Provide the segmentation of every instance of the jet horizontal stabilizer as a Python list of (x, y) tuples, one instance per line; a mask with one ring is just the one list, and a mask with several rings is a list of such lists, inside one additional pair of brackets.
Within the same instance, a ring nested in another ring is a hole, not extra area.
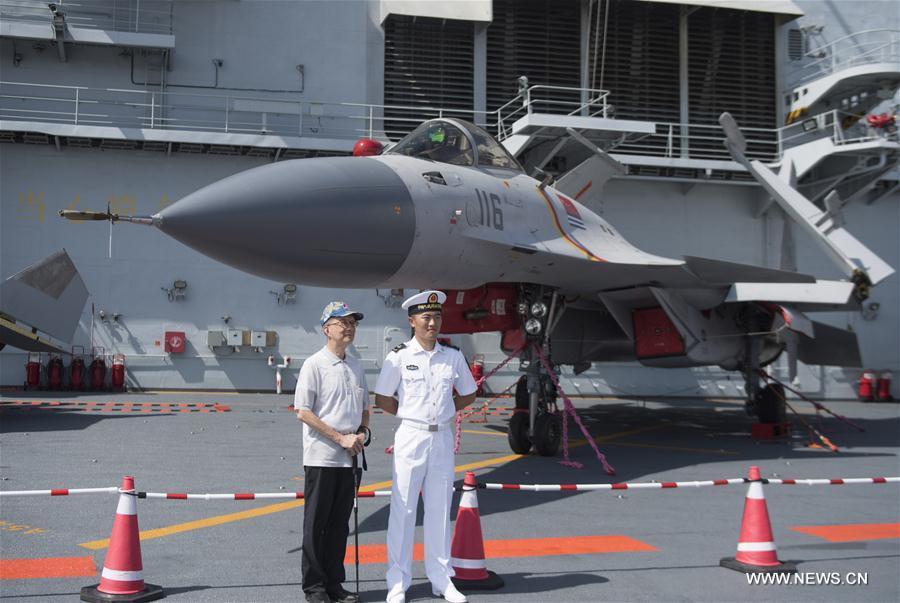
[(815, 283), (816, 279), (809, 275), (743, 264), (690, 256), (684, 256), (685, 268), (703, 282), (713, 285), (730, 285), (735, 282), (758, 283)]
[(862, 367), (861, 356), (856, 333), (820, 322), (812, 321), (814, 337), (810, 338), (803, 334), (798, 334), (798, 341), (797, 358), (806, 364), (811, 365), (838, 366), (843, 367)]

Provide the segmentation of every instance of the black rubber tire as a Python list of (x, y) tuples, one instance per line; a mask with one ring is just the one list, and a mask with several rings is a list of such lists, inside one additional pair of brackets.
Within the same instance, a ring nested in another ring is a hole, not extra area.
[(542, 456), (553, 456), (557, 454), (561, 443), (562, 435), (562, 430), (561, 415), (557, 414), (541, 413), (536, 417), (533, 438), (533, 442), (536, 452)]
[(783, 423), (786, 419), (786, 409), (784, 399), (784, 389), (782, 385), (778, 384), (768, 384), (759, 392), (756, 405), (756, 413), (761, 423), (771, 423), (778, 424)]
[(515, 388), (515, 409), (529, 410), (529, 395), (527, 387), (527, 376), (521, 376), (518, 381)]
[(508, 424), (508, 439), (509, 445), (512, 451), (517, 454), (527, 454), (531, 451), (532, 443), (528, 437), (529, 419), (529, 414), (522, 412), (515, 412), (511, 417)]

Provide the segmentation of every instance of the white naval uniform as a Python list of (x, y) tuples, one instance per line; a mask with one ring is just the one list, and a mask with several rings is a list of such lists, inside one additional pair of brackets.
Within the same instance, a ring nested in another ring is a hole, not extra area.
[(393, 453), (393, 482), (387, 539), (388, 558), (387, 583), (389, 594), (399, 589), (406, 591), (410, 584), (416, 512), (420, 490), (424, 501), (424, 555), (426, 575), (436, 590), (443, 593), (454, 573), (450, 565), (451, 534), (449, 518), (453, 489), (455, 407), (452, 395), (454, 387), (460, 396), (476, 392), (476, 384), (462, 354), (456, 349), (436, 343), (434, 350), (426, 352), (414, 338), (387, 355), (374, 390), (376, 394), (398, 398), (398, 416), (402, 421), (395, 434)]

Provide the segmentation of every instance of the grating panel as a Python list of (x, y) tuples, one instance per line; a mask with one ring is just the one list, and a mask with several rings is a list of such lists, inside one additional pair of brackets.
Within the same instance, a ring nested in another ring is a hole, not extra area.
[[(412, 130), (419, 122), (438, 116), (434, 111), (428, 111), (425, 107), (438, 107), (446, 109), (460, 109), (469, 112), (473, 111), (473, 58), (474, 26), (472, 22), (396, 15), (390, 15), (385, 22), (384, 104), (390, 106), (412, 107), (412, 109), (385, 109), (385, 129), (390, 138), (395, 140)], [(471, 121), (471, 112), (457, 115)]]

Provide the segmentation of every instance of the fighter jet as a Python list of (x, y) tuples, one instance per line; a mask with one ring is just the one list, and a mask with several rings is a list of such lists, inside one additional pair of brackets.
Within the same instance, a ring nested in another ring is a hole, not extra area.
[[(849, 366), (860, 364), (855, 335), (808, 319), (804, 311), (855, 309), (873, 284), (894, 272), (872, 253), (859, 254), (848, 281), (823, 281), (802, 274), (695, 257), (675, 259), (647, 253), (633, 246), (614, 226), (559, 189), (526, 174), (513, 156), (482, 128), (458, 119), (435, 119), (425, 122), (385, 152), (372, 156), (315, 158), (283, 161), (241, 172), (202, 188), (150, 217), (124, 217), (102, 212), (60, 212), (65, 218), (139, 222), (151, 225), (205, 255), (249, 273), (274, 280), (324, 287), (441, 289), (448, 292), (443, 333), (502, 332), (502, 348), (520, 351), (528, 373), (517, 391), (517, 405), (529, 412), (513, 413), (508, 438), (514, 451), (554, 455), (560, 445), (561, 421), (555, 406), (557, 394), (539, 357), (583, 371), (594, 362), (636, 360), (647, 366), (676, 367), (715, 365), (744, 374), (749, 408), (771, 423), (783, 412), (782, 398), (769, 386), (762, 388), (758, 371), (789, 347), (803, 362)], [(765, 180), (773, 195), (785, 195)]]

